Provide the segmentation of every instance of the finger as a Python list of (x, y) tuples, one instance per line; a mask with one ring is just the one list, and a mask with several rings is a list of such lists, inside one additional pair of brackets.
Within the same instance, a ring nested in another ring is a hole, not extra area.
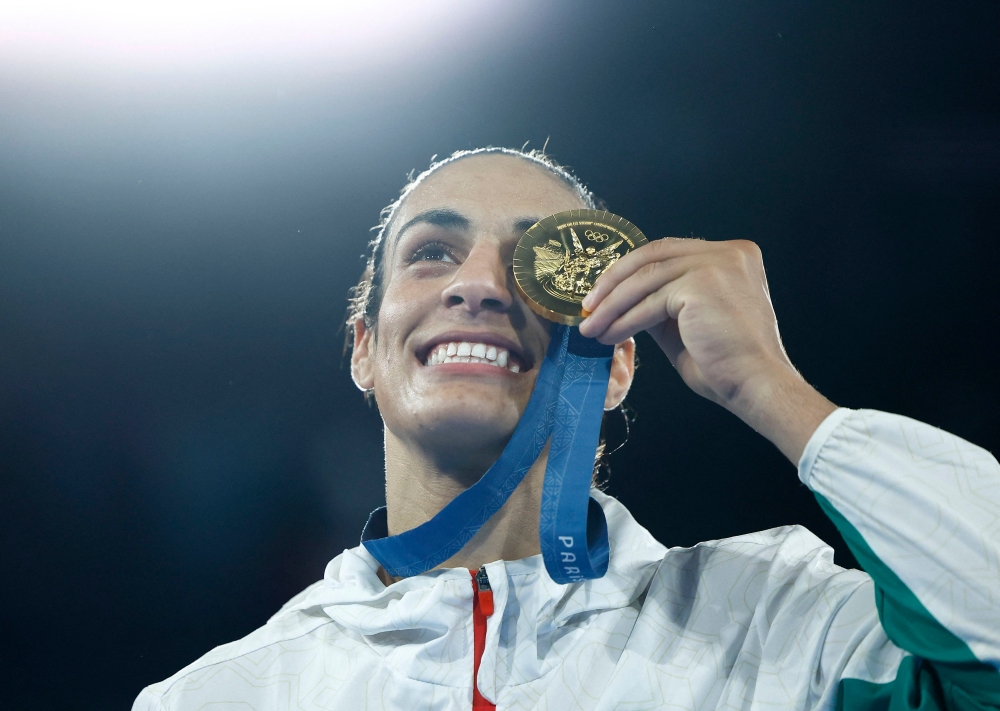
[(630, 338), (640, 331), (654, 328), (668, 319), (678, 317), (674, 309), (679, 310), (685, 283), (691, 279), (686, 275), (673, 280), (651, 293), (610, 323), (596, 338), (602, 343), (618, 343), (615, 338)]
[(714, 392), (706, 385), (703, 373), (691, 354), (686, 348), (680, 335), (678, 321), (672, 318), (649, 330), (650, 334), (667, 356), (668, 359), (686, 384), (699, 394), (708, 399), (722, 404)]
[(685, 352), (685, 347), (679, 331), (679, 325), (677, 319), (670, 318), (658, 325), (647, 329), (650, 334), (664, 352), (671, 363), (676, 369), (678, 366), (678, 361), (682, 353)]
[(658, 293), (654, 293), (635, 306), (610, 324), (596, 339), (604, 344), (615, 344), (623, 341), (646, 329), (653, 328), (669, 318), (666, 312), (665, 300), (663, 296)]
[(594, 310), (580, 325), (581, 335), (597, 338), (606, 330), (608, 326), (652, 293), (684, 275), (698, 259), (697, 257), (681, 257), (669, 260), (648, 262), (621, 282), (601, 300)]
[(649, 263), (709, 252), (718, 248), (716, 243), (690, 238), (665, 237), (645, 245), (627, 254), (618, 260), (597, 279), (593, 288), (583, 302), (584, 309), (591, 312), (595, 311), (598, 304), (620, 283), (644, 266)]

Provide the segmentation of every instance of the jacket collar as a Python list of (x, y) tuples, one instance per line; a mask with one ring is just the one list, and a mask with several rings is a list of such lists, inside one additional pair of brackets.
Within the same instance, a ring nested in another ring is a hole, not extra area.
[[(423, 630), (430, 635), (441, 634), (468, 616), (465, 601), (471, 601), (472, 591), (468, 570), (463, 568), (434, 570), (384, 586), (377, 574), (379, 564), (363, 545), (342, 552), (327, 565), (322, 585), (317, 585), (281, 612), (308, 611), (326, 615), (342, 626), (364, 636), (403, 630)], [(503, 561), (486, 566), (494, 588), (507, 588), (513, 578), (524, 576), (532, 582), (538, 636), (558, 629), (571, 617), (584, 613), (629, 606), (644, 593), (666, 548), (652, 537), (616, 499), (595, 490), (591, 493), (604, 509), (609, 528), (610, 556), (608, 571), (602, 578), (566, 585), (557, 584), (546, 574), (541, 554), (514, 561)], [(498, 574), (507, 580), (494, 579)]]

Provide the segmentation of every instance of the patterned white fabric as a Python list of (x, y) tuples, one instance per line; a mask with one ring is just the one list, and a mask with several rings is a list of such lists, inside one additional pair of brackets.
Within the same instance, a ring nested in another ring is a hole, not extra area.
[(824, 497), (858, 530), (875, 554), (913, 591), (936, 620), (965, 642), (980, 661), (1000, 666), (1000, 469), (992, 454), (944, 431), (912, 419), (869, 410), (852, 411), (841, 408), (825, 420), (804, 451), (799, 469), (802, 482)]
[[(827, 709), (833, 706), (841, 677), (885, 683), (892, 680), (905, 653), (890, 642), (878, 622), (870, 576), (833, 565), (831, 549), (802, 527), (793, 526), (682, 548), (664, 549), (616, 500), (595, 492), (610, 523), (611, 562), (605, 578), (561, 587), (548, 579), (540, 556), (486, 566), (496, 599), (478, 679), (480, 692), (500, 709)], [(472, 586), (467, 569), (432, 571), (385, 587), (376, 575), (377, 563), (361, 546), (341, 554), (328, 565), (324, 579), (295, 597), (264, 626), (240, 641), (221, 646), (166, 680), (143, 690), (133, 711), (188, 709), (471, 709), (473, 657)], [(975, 596), (999, 588), (997, 536), (960, 547), (945, 544), (955, 539), (974, 540), (956, 521), (966, 520), (986, 537), (997, 525), (981, 512), (997, 510), (1000, 467), (986, 452), (957, 438), (904, 418), (880, 413), (839, 410), (815, 433), (800, 463), (800, 478), (832, 501), (934, 614), (948, 609), (941, 621), (970, 644), (982, 660), (997, 658), (996, 627), (985, 633), (979, 626), (996, 613), (998, 601)], [(871, 506), (871, 495), (890, 497), (891, 505)], [(930, 528), (962, 533), (938, 540)], [(939, 491), (935, 507), (926, 504), (930, 491)], [(919, 566), (906, 563), (916, 555), (927, 555)], [(908, 547), (910, 532), (922, 531)]]

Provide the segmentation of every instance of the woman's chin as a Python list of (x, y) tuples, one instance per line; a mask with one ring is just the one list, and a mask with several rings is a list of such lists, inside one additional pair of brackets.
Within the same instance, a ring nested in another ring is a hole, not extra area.
[(483, 407), (484, 403), (479, 403), (479, 407), (465, 407), (455, 406), (445, 407), (435, 412), (427, 412), (417, 420), (422, 420), (414, 433), (428, 445), (446, 452), (471, 451), (501, 449), (509, 439), (518, 423), (519, 415), (515, 407), (503, 408), (495, 405)]

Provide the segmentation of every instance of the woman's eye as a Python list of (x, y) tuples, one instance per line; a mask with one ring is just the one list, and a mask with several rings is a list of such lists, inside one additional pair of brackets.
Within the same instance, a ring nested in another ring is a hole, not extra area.
[(449, 263), (454, 263), (455, 261), (448, 249), (443, 244), (437, 243), (430, 243), (420, 247), (416, 250), (411, 258), (411, 262), (430, 261), (437, 261)]

